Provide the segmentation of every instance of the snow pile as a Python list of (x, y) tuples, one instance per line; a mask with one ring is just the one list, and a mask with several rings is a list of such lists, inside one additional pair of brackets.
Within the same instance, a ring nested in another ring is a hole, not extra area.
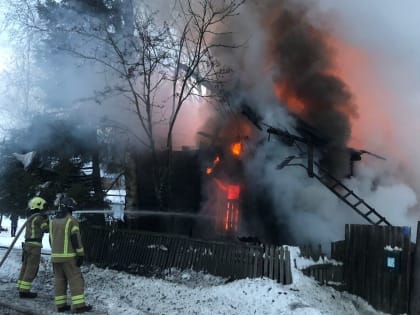
[[(312, 261), (299, 257), (299, 248), (290, 247), (292, 261), (293, 285), (281, 285), (272, 280), (264, 278), (239, 280), (235, 281), (193, 271), (167, 270), (162, 278), (147, 278), (107, 269), (101, 269), (91, 265), (82, 267), (85, 280), (87, 302), (95, 306), (95, 314), (121, 314), (128, 315), (151, 314), (179, 315), (194, 314), (236, 314), (241, 315), (262, 314), (313, 315), (322, 314), (339, 315), (370, 314), (384, 314), (374, 310), (362, 299), (349, 294), (336, 291), (332, 288), (318, 285), (314, 280), (304, 276), (299, 269), (310, 265)], [(32, 301), (18, 300), (15, 283), (20, 267), (20, 249), (14, 249), (6, 262), (0, 269), (0, 300), (11, 301), (40, 311), (40, 314), (55, 314), (53, 300), (53, 275), (48, 255), (43, 255), (39, 273), (33, 285), (35, 291), (39, 292), (39, 297)], [(0, 244), (5, 245), (13, 239), (0, 233)], [(6, 249), (0, 249), (0, 258), (4, 255)]]

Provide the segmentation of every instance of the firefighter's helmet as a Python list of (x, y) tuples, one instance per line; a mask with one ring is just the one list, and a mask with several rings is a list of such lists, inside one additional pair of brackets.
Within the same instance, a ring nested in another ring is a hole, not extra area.
[(65, 197), (61, 199), (59, 203), (59, 206), (61, 210), (73, 211), (76, 209), (77, 203), (73, 198), (69, 197)]
[(46, 209), (45, 208), (46, 202), (43, 198), (39, 197), (34, 197), (29, 201), (28, 206), (31, 211), (42, 210)]

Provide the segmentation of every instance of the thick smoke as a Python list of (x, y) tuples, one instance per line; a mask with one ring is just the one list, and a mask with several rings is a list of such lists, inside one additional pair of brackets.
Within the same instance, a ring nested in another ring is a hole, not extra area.
[[(349, 140), (363, 146), (371, 144), (369, 133), (364, 133), (364, 141), (354, 142), (352, 126), (358, 119), (358, 95), (354, 96), (339, 70), (342, 61), (336, 53), (333, 39), (337, 34), (327, 32), (326, 27), (331, 26), (330, 13), (324, 15), (313, 3), (306, 1), (266, 1), (261, 3), (248, 2), (233, 25), (228, 26), (233, 30), (232, 40), (241, 40), (246, 44), (227, 56), (219, 54), (234, 67), (232, 104), (246, 103), (261, 115), (265, 122), (290, 130), (296, 123), (292, 116), (297, 116), (321, 132), (322, 136), (328, 139), (329, 145), (321, 151), (320, 161), (340, 178), (348, 174), (349, 154), (346, 150)], [(326, 242), (342, 238), (345, 223), (367, 223), (362, 218), (314, 179), (308, 178), (304, 169), (289, 167), (276, 172), (276, 167), (285, 157), (297, 153), (295, 149), (287, 147), (276, 141), (266, 142), (255, 139), (255, 153), (246, 160), (247, 175), (255, 188), (263, 192), (270, 192), (264, 196), (273, 202), (278, 221), (287, 225), (296, 241), (301, 242), (315, 241)], [(405, 184), (395, 162), (378, 160), (364, 156), (363, 161), (355, 164), (355, 177), (343, 182), (362, 197), (395, 225), (411, 225), (405, 215), (407, 209), (416, 205), (416, 197), (412, 189)], [(383, 147), (376, 145), (367, 149), (383, 151)], [(367, 121), (362, 119), (366, 130), (370, 129)], [(328, 22), (321, 26), (323, 19)]]
[[(296, 123), (295, 115), (320, 131), (330, 144), (323, 149), (319, 157), (326, 167), (339, 176), (347, 175), (348, 157), (346, 145), (358, 135), (357, 144), (382, 154), (389, 159), (385, 162), (365, 158), (357, 167), (355, 177), (345, 183), (395, 224), (407, 224), (405, 212), (416, 205), (416, 195), (406, 183), (412, 184), (416, 192), (420, 192), (418, 160), (420, 155), (407, 136), (417, 124), (416, 103), (411, 100), (411, 111), (403, 111), (386, 97), (374, 98), (374, 102), (363, 102), (363, 93), (380, 95), (382, 91), (371, 91), (372, 84), (377, 78), (367, 81), (363, 71), (356, 76), (349, 88), (347, 75), (364, 66), (356, 63), (344, 69), (342, 55), (336, 53), (330, 35), (341, 37), (349, 34), (358, 20), (358, 12), (349, 13), (350, 2), (342, 5), (351, 23), (338, 29), (336, 33), (327, 33), (320, 21), (330, 22), (331, 14), (325, 15), (310, 1), (247, 1), (231, 24), (222, 23), (232, 34), (226, 37), (226, 42), (243, 43), (240, 47), (225, 54), (225, 50), (215, 52), (222, 61), (232, 67), (233, 71), (225, 86), (228, 91), (231, 107), (227, 113), (239, 111), (237, 105), (245, 103), (252, 107), (266, 122), (277, 127), (292, 130)], [(345, 223), (366, 223), (315, 179), (308, 178), (305, 171), (300, 168), (287, 167), (276, 171), (276, 166), (286, 157), (297, 151), (275, 140), (267, 142), (265, 134), (256, 132), (246, 144), (251, 153), (244, 158), (247, 181), (273, 203), (278, 222), (287, 225), (295, 240), (302, 242), (315, 241), (326, 242), (342, 238)], [(79, 110), (80, 116), (90, 124), (95, 124), (102, 118), (109, 118), (134, 132), (138, 132), (138, 122), (129, 107), (125, 98), (117, 95), (92, 98), (92, 91), (102, 92), (115, 85), (118, 79), (96, 63), (74, 57), (61, 51), (57, 57), (58, 68), (51, 63), (52, 59), (47, 59), (45, 73), (56, 73), (60, 80), (46, 80), (50, 85), (47, 95), (48, 103)], [(179, 137), (179, 144), (189, 144), (198, 124), (204, 122), (208, 116), (207, 109), (198, 108), (199, 102), (192, 101), (185, 109), (179, 119), (175, 132)], [(166, 21), (177, 13), (168, 7), (167, 1), (159, 0), (149, 5), (157, 10), (157, 21)], [(393, 129), (399, 132), (389, 137), (382, 122), (393, 121), (393, 116), (398, 120)], [(77, 23), (78, 19), (63, 13), (58, 20), (62, 23)], [(90, 49), (89, 41), (74, 36), (73, 44)], [(364, 43), (371, 41), (365, 28), (359, 31)], [(388, 48), (390, 42), (383, 38), (381, 49)], [(382, 74), (390, 67), (397, 68), (396, 64), (389, 63)], [(92, 46), (102, 52), (103, 48), (91, 42)], [(268, 215), (263, 208), (257, 210), (262, 215)], [(135, 138), (142, 137), (143, 133), (136, 133)], [(222, 128), (219, 123), (214, 123), (215, 128)], [(343, 76), (337, 69), (346, 70)], [(144, 1), (133, 1), (140, 6)], [(385, 111), (389, 120), (382, 118)], [(407, 96), (399, 100), (410, 101)], [(403, 121), (408, 121), (407, 126), (403, 126)], [(169, 95), (161, 95), (163, 100)]]
[(303, 6), (278, 5), (274, 8), (269, 8), (269, 18), (264, 20), (269, 22), (264, 26), (269, 31), (269, 58), (274, 74), (274, 83), (280, 91), (281, 96), (286, 100), (294, 98), (303, 106), (297, 114), (302, 119), (318, 130), (322, 136), (329, 140), (324, 154), (324, 165), (340, 177), (346, 174), (349, 156), (343, 153), (351, 134), (350, 118), (356, 111), (351, 95), (343, 81), (331, 73), (333, 66), (331, 59), (331, 52), (326, 42), (325, 36), (309, 22), (308, 13), (309, 9)]

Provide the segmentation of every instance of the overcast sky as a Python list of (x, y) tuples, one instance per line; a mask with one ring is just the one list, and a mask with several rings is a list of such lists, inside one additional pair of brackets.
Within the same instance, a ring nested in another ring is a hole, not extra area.
[(369, 50), (374, 51), (382, 64), (384, 74), (393, 75), (389, 79), (400, 88), (408, 89), (419, 97), (418, 87), (420, 79), (420, 1), (416, 0), (397, 1), (387, 0), (350, 1), (320, 0), (320, 6), (324, 9), (334, 11), (336, 32), (348, 40)]

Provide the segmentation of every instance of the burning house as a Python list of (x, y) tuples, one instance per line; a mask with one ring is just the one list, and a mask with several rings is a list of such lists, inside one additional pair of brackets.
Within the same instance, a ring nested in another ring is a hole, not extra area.
[[(334, 198), (319, 188), (319, 182), (309, 181), (307, 177), (325, 171), (340, 180), (353, 175), (353, 162), (358, 161), (365, 150), (350, 149), (348, 145), (351, 134), (351, 120), (357, 116), (357, 109), (349, 89), (345, 83), (334, 71), (333, 54), (330, 45), (331, 39), (319, 28), (313, 25), (308, 17), (308, 7), (292, 4), (287, 1), (269, 3), (260, 6), (253, 4), (245, 7), (244, 15), (249, 15), (256, 28), (263, 32), (264, 42), (256, 49), (257, 55), (249, 56), (250, 52), (243, 50), (227, 55), (216, 52), (217, 57), (232, 65), (233, 71), (222, 87), (228, 101), (229, 110), (216, 113), (198, 133), (198, 152), (176, 153), (174, 172), (180, 169), (181, 155), (188, 159), (188, 167), (171, 186), (179, 192), (178, 202), (172, 203), (171, 209), (193, 209), (194, 216), (192, 220), (208, 218), (210, 223), (198, 223), (168, 225), (182, 227), (199, 236), (216, 235), (226, 237), (254, 236), (274, 242), (287, 242), (305, 233), (294, 232), (303, 222), (310, 221), (314, 229), (324, 231), (329, 229), (326, 217), (334, 215), (340, 206)], [(141, 167), (139, 203), (148, 207), (147, 197), (153, 194), (149, 188), (153, 186), (146, 170), (151, 169), (146, 164)], [(288, 159), (303, 159), (308, 172), (279, 171)], [(247, 103), (252, 115), (243, 115), (243, 103)], [(243, 19), (232, 26), (236, 30), (245, 24)], [(347, 215), (343, 215), (340, 222), (349, 220)], [(271, 136), (280, 141), (266, 141)], [(245, 61), (253, 58), (249, 64)]]
[(244, 152), (244, 141), (239, 135), (234, 142), (229, 138), (223, 139), (214, 148), (204, 149), (208, 161), (208, 165), (205, 169), (206, 176), (205, 181), (209, 197), (211, 201), (213, 209), (209, 209), (209, 213), (212, 213), (216, 219), (215, 229), (218, 234), (235, 235), (239, 232), (239, 228), (242, 214), (241, 211), (242, 206), (241, 195), (245, 189), (246, 182), (245, 181), (242, 159)]
[[(156, 152), (135, 148), (135, 138), (127, 142), (127, 148), (119, 147), (118, 151), (133, 150), (134, 166), (126, 172), (126, 185), (133, 176), (137, 182), (130, 188), (135, 192), (134, 203), (125, 203), (128, 211), (142, 210), (145, 215), (129, 223), (130, 227), (161, 232), (178, 233), (201, 237), (225, 237), (232, 238), (254, 236), (269, 242), (283, 243), (299, 239), (303, 242), (321, 236), (330, 239), (337, 235), (329, 223), (358, 222), (355, 218), (341, 212), (342, 205), (317, 177), (326, 173), (340, 181), (350, 179), (357, 173), (356, 163), (366, 154), (382, 159), (379, 155), (373, 154), (361, 145), (355, 149), (348, 147), (354, 132), (353, 125), (358, 113), (356, 102), (345, 79), (338, 70), (333, 47), (341, 42), (332, 36), (318, 20), (313, 18), (312, 4), (299, 1), (268, 1), (248, 1), (238, 8), (238, 15), (232, 13), (232, 21), (215, 24), (206, 40), (210, 46), (217, 34), (226, 34), (211, 48), (211, 56), (202, 65), (228, 65), (229, 69), (216, 79), (205, 80), (199, 66), (179, 64), (179, 79), (186, 78), (185, 87), (194, 86), (192, 97), (184, 97), (196, 107), (208, 106), (207, 99), (225, 109), (220, 111), (211, 108), (208, 115), (200, 113), (193, 119), (187, 119), (191, 107), (180, 107), (171, 115), (173, 104), (165, 103), (171, 93), (177, 96), (176, 85), (170, 88), (165, 84), (150, 98), (156, 101), (150, 112), (138, 112), (140, 118), (150, 117), (150, 130), (146, 129), (146, 138), (140, 130), (134, 135), (152, 140)], [(130, 86), (139, 87), (134, 94), (142, 93), (141, 64), (128, 60), (133, 67), (122, 77)], [(138, 124), (131, 110), (128, 118), (118, 107), (118, 112), (108, 116), (120, 119), (123, 125), (138, 131)], [(170, 129), (168, 140), (174, 139), (174, 146), (195, 145), (195, 150), (174, 150), (170, 159), (165, 155), (170, 141), (161, 140), (161, 133), (168, 135), (166, 128)], [(185, 134), (198, 136), (196, 143), (183, 143)], [(172, 67), (167, 67), (165, 58), (164, 78), (172, 78)], [(222, 100), (212, 97), (211, 89), (218, 89), (216, 95), (223, 95)], [(193, 98), (204, 90), (209, 92), (198, 100)], [(307, 171), (285, 167), (292, 165), (303, 166)], [(184, 128), (183, 133), (175, 134), (180, 125)], [(143, 110), (141, 101), (136, 107)], [(188, 41), (195, 42), (192, 34)], [(223, 46), (236, 48), (224, 50)]]

